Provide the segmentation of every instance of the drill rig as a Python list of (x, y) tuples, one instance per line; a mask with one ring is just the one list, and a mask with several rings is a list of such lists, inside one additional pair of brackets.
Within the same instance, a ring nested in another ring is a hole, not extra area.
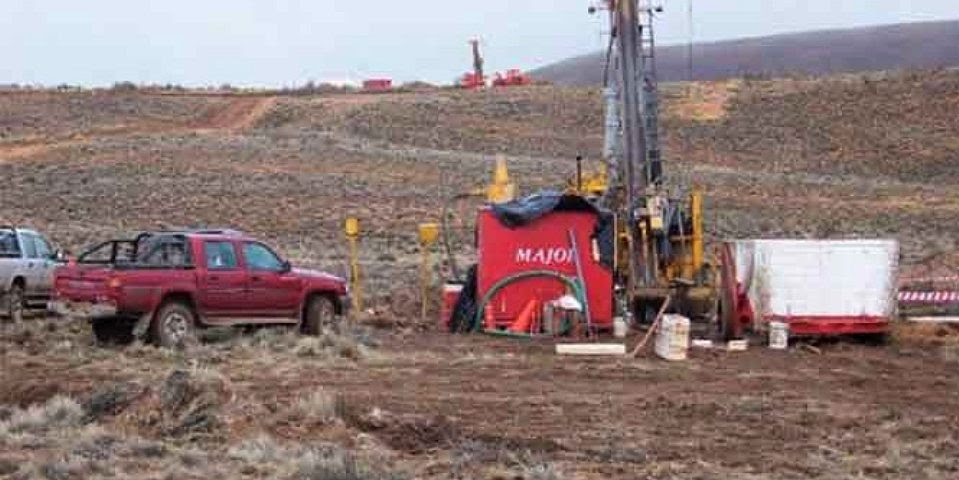
[(473, 72), (464, 74), (460, 82), (460, 87), (467, 89), (480, 89), (486, 87), (486, 77), (484, 71), (484, 60), (480, 51), (480, 39), (471, 39), (469, 42), (472, 51), (473, 65)]
[[(692, 319), (709, 318), (717, 307), (716, 274), (704, 258), (703, 199), (698, 189), (686, 190), (670, 183), (664, 174), (663, 159), (659, 145), (658, 99), (652, 23), (658, 9), (644, 5), (645, 0), (602, 0), (612, 26), (605, 75), (606, 126), (602, 170), (584, 175), (581, 158), (577, 158), (577, 177), (569, 183), (567, 192), (583, 198), (604, 214), (613, 213), (612, 228), (604, 221), (602, 232), (593, 232), (593, 258), (584, 261), (599, 263), (612, 280), (603, 284), (602, 290), (610, 288), (608, 299), (616, 298), (620, 314), (647, 324), (664, 311), (680, 313)], [(449, 210), (445, 204), (442, 216), (444, 244), (454, 278), (472, 287), (464, 288), (456, 311), (476, 309), (462, 316), (475, 328), (482, 328), (483, 309), (492, 301), (498, 287), (479, 287), (516, 279), (487, 268), (490, 281), (482, 281), (482, 267), (464, 276), (457, 267), (448, 224)], [(488, 190), (452, 196), (449, 203), (486, 196), (490, 206), (511, 201), (517, 188), (509, 182), (504, 161), (498, 161), (494, 182)], [(489, 255), (478, 254), (478, 266), (483, 267), (484, 261), (528, 270), (528, 274), (542, 274), (545, 268), (562, 277), (569, 277), (566, 264), (546, 265), (541, 262), (521, 261)], [(574, 243), (565, 237), (554, 237), (552, 233), (533, 232), (530, 237), (542, 245), (561, 246)], [(540, 298), (535, 288), (518, 287), (513, 297), (531, 301), (533, 306), (554, 298)], [(481, 249), (483, 233), (478, 226), (473, 229), (476, 248)], [(500, 242), (486, 242), (489, 251), (501, 253)], [(578, 285), (586, 284), (582, 274), (577, 270)], [(587, 330), (593, 328), (587, 312)], [(509, 235), (497, 233), (499, 239)]]
[(627, 314), (632, 313), (641, 321), (650, 322), (665, 304), (672, 310), (692, 318), (701, 318), (711, 315), (717, 293), (715, 273), (705, 260), (701, 192), (695, 188), (689, 191), (670, 184), (664, 174), (662, 153), (659, 145), (658, 96), (653, 31), (653, 19), (663, 9), (647, 4), (646, 0), (604, 0), (600, 7), (591, 7), (589, 11), (607, 10), (611, 27), (605, 72), (606, 128), (604, 156), (606, 185), (597, 202), (616, 214), (617, 220), (616, 249), (616, 275)]

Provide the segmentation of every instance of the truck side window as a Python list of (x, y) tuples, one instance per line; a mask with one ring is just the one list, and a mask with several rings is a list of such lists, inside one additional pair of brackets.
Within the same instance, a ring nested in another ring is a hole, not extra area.
[(26, 258), (35, 259), (39, 258), (35, 243), (34, 242), (34, 236), (29, 234), (21, 234), (22, 245), (24, 252)]
[(219, 241), (208, 241), (204, 243), (204, 250), (206, 265), (207, 269), (218, 270), (236, 269), (238, 264), (234, 246), (231, 242)]
[(33, 236), (33, 241), (37, 255), (37, 258), (48, 259), (52, 258), (52, 250), (49, 244), (43, 237), (37, 236)]
[(13, 231), (0, 231), (0, 257), (19, 257), (21, 252), (19, 246), (16, 235)]
[(277, 272), (283, 270), (283, 263), (270, 249), (263, 245), (258, 243), (245, 243), (243, 247), (247, 266), (250, 270), (267, 271), (272, 271)]
[(192, 264), (188, 250), (183, 239), (176, 237), (167, 237), (161, 236), (146, 240), (139, 248), (137, 254), (136, 262), (146, 265), (153, 266), (159, 266), (176, 267), (187, 266)]

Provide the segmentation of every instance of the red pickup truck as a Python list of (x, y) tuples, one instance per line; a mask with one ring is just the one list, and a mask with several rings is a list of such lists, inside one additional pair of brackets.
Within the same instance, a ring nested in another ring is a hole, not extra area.
[(111, 240), (98, 245), (55, 271), (52, 309), (60, 314), (90, 318), (97, 339), (128, 340), (144, 338), (166, 347), (178, 346), (195, 338), (197, 328), (216, 326), (283, 324), (298, 326), (303, 333), (316, 334), (335, 327), (349, 304), (347, 283), (344, 279), (321, 272), (293, 268), (264, 243), (236, 231), (228, 230), (195, 230), (188, 231), (144, 233), (131, 240)]

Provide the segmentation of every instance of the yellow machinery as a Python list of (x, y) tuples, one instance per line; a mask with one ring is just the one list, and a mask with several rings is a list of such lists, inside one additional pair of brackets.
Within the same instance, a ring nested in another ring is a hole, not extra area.
[(605, 172), (597, 172), (584, 176), (578, 167), (576, 189), (586, 195), (597, 195), (599, 204), (617, 214), (617, 257), (616, 271), (628, 308), (642, 320), (650, 321), (668, 298), (673, 310), (694, 318), (710, 314), (718, 291), (714, 273), (704, 258), (703, 195), (699, 189), (677, 194), (667, 185), (659, 143), (658, 98), (653, 35), (653, 17), (660, 9), (646, 6), (643, 0), (605, 0), (611, 26), (605, 89), (606, 107), (606, 143), (604, 149)]
[[(582, 170), (582, 160), (578, 158), (576, 178), (568, 183), (568, 191), (584, 196), (616, 216), (615, 276), (622, 313), (638, 317), (640, 321), (651, 321), (666, 302), (674, 312), (696, 319), (713, 314), (718, 294), (718, 274), (704, 256), (703, 193), (698, 187), (687, 191), (670, 185), (663, 173), (663, 162), (659, 142), (658, 99), (653, 36), (653, 18), (661, 9), (648, 6), (646, 0), (602, 0), (611, 24), (605, 79), (606, 127), (602, 168), (587, 172)], [(485, 197), (489, 203), (500, 203), (515, 199), (516, 187), (510, 180), (504, 159), (498, 157), (492, 183), (485, 189), (452, 196), (444, 206), (441, 218), (444, 244), (454, 279), (462, 281), (465, 277), (458, 267), (451, 243), (448, 224), (449, 204), (463, 199)]]
[[(651, 195), (642, 199), (646, 207), (638, 209), (636, 220), (630, 222), (626, 221), (627, 216), (617, 211), (616, 273), (633, 314), (648, 322), (653, 318), (666, 298), (671, 297), (672, 310), (694, 318), (709, 315), (715, 303), (718, 285), (715, 273), (706, 261), (703, 216), (703, 192), (695, 187), (690, 194), (680, 198), (671, 198), (665, 195)], [(590, 173), (577, 173), (577, 179), (569, 185), (568, 192), (591, 198), (598, 202), (610, 192), (605, 171), (598, 170)], [(648, 272), (642, 268), (650, 265)]]

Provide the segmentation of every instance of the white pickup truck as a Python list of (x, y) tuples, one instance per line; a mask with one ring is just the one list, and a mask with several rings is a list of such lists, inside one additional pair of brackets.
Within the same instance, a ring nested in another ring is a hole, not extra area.
[(47, 239), (36, 231), (8, 226), (0, 226), (0, 312), (14, 322), (19, 322), (23, 317), (24, 310), (32, 307), (45, 308), (51, 294), (53, 273), (61, 255), (53, 248)]

